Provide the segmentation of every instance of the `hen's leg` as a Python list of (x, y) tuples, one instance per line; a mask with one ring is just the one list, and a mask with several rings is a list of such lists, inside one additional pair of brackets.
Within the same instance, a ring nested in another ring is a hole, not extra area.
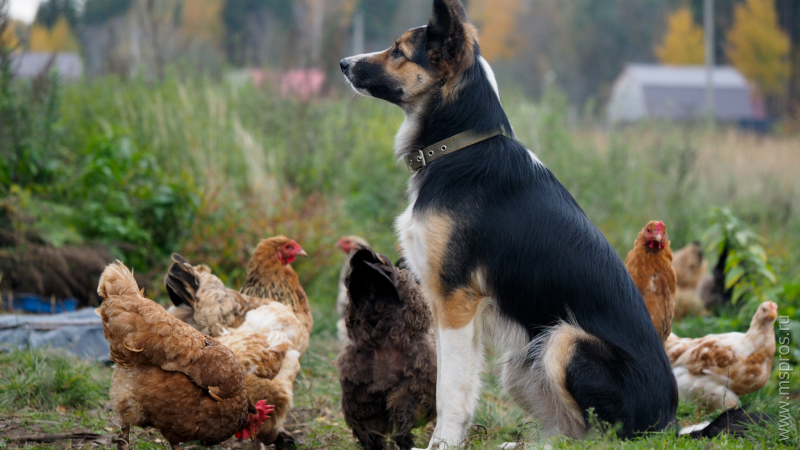
[(339, 379), (342, 387), (342, 411), (346, 422), (351, 429), (359, 445), (366, 450), (381, 450), (385, 449), (386, 435), (389, 425), (389, 415), (387, 411), (387, 406), (382, 393), (370, 393), (365, 385), (357, 385), (346, 379)]
[(388, 430), (389, 422), (388, 414), (382, 412), (360, 421), (357, 423), (352, 423), (352, 429), (358, 443), (362, 446), (364, 450), (384, 450), (386, 447), (386, 430)]
[(408, 450), (412, 448), (414, 443), (412, 431), (415, 424), (415, 414), (417, 407), (417, 403), (413, 396), (411, 394), (394, 397), (389, 409), (391, 421), (395, 426), (395, 435), (393, 439), (400, 450)]
[(119, 436), (113, 440), (117, 443), (118, 450), (129, 450), (129, 444), (130, 424), (123, 423), (121, 427), (121, 431)]

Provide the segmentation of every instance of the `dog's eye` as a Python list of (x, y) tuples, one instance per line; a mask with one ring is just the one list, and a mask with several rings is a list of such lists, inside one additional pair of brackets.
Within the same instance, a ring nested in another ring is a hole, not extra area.
[(394, 56), (399, 57), (405, 57), (405, 55), (402, 50), (398, 47), (396, 47), (393, 52)]

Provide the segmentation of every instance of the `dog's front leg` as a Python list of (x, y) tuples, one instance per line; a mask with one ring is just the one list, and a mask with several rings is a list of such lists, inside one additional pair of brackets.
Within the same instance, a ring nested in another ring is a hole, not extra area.
[(458, 328), (452, 326), (453, 320), (449, 320), (446, 306), (443, 311), (438, 311), (436, 335), (437, 357), (437, 379), (436, 394), (437, 422), (428, 450), (448, 446), (457, 446), (463, 442), (467, 435), (480, 394), (481, 382), (480, 377), (484, 362), (483, 348), (478, 316), (473, 313), (468, 323)]

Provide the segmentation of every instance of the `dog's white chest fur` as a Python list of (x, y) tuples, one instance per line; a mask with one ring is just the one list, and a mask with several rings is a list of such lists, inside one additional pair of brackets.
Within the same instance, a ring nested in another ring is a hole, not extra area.
[(414, 217), (413, 210), (416, 199), (416, 195), (409, 195), (409, 207), (396, 219), (396, 231), (403, 250), (403, 255), (412, 271), (419, 280), (423, 280), (429, 272), (427, 259), (428, 251), (427, 235), (424, 232), (424, 225), (420, 220)]

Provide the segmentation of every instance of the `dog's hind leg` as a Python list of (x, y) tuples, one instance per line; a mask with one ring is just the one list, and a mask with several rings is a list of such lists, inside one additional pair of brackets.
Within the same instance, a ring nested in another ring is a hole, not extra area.
[(507, 361), (503, 369), (502, 382), (506, 390), (521, 408), (538, 419), (542, 424), (547, 435), (559, 434), (574, 438), (580, 438), (586, 431), (586, 425), (580, 408), (566, 387), (567, 367), (574, 353), (574, 347), (577, 339), (595, 339), (578, 327), (567, 323), (562, 323), (541, 334), (529, 344), (526, 350)]

